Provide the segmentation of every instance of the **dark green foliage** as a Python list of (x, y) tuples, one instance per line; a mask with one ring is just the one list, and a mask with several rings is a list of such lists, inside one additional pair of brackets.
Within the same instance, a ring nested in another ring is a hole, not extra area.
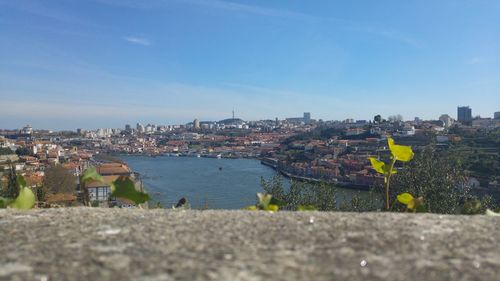
[(36, 197), (38, 201), (42, 202), (45, 201), (46, 197), (48, 193), (48, 188), (45, 186), (44, 185), (36, 187), (35, 192)]
[(24, 147), (20, 147), (16, 149), (15, 153), (19, 156), (28, 156), (33, 155), (32, 151), (28, 148)]
[(284, 210), (297, 210), (301, 206), (313, 206), (320, 211), (327, 211), (336, 210), (337, 190), (333, 185), (322, 183), (308, 183), (296, 181), (292, 181), (288, 190), (285, 190), (281, 176), (275, 176), (267, 181), (265, 179), (261, 179), (261, 184), (265, 192), (272, 195), (279, 207)]
[(150, 199), (148, 194), (141, 192), (136, 189), (133, 181), (128, 178), (120, 177), (112, 183), (111, 188), (112, 193), (111, 194), (112, 197), (124, 198), (132, 201), (136, 204), (140, 204), (144, 203)]
[(339, 209), (340, 211), (353, 212), (362, 212), (379, 211), (383, 206), (383, 198), (382, 187), (377, 187), (379, 188), (374, 188), (370, 190), (366, 197), (362, 193), (358, 191), (358, 193), (352, 196), (351, 200), (344, 199), (343, 203), (340, 204)]
[[(341, 211), (357, 212), (370, 211), (375, 211), (380, 210), (383, 201), (381, 187), (374, 188), (367, 193), (360, 191), (349, 200), (332, 184), (295, 181), (291, 181), (289, 187), (285, 187), (281, 176), (277, 175), (267, 180), (261, 178), (261, 185), (266, 193), (272, 195), (273, 203), (279, 205), (280, 210), (288, 210), (292, 211), (296, 210)], [(337, 203), (338, 199), (343, 199), (343, 203), (339, 206)]]
[(495, 205), (495, 204), (491, 196), (485, 196), (480, 200), (476, 198), (474, 198), (467, 200), (463, 205), (461, 214), (465, 214), (472, 215), (479, 214), (483, 214), (485, 213), (487, 209), (494, 210), (499, 207)]
[(1, 190), (1, 196), (9, 198), (16, 198), (19, 194), (19, 188), (20, 190), (19, 184), (17, 180), (17, 176), (14, 165), (10, 164), (9, 170), (6, 176), (7, 176), (7, 185)]
[(407, 192), (411, 194), (415, 197), (420, 197), (424, 198), (424, 206), (429, 212), (436, 213), (456, 214), (462, 212), (463, 203), (471, 197), (470, 188), (466, 183), (466, 176), (458, 161), (441, 152), (437, 152), (434, 148), (427, 147), (397, 173), (394, 178), (391, 196), (394, 200), (397, 194)]
[(0, 155), (8, 155), (16, 153), (9, 148), (2, 148), (4, 147), (0, 148)]

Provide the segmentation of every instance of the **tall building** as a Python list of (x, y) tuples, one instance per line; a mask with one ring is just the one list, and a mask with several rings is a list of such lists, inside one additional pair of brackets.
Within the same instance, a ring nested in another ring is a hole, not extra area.
[(144, 133), (145, 131), (144, 127), (141, 123), (137, 123), (136, 126), (136, 130), (140, 133)]
[(199, 130), (200, 128), (200, 121), (197, 119), (196, 118), (193, 122), (194, 128), (195, 130)]
[(311, 116), (310, 112), (304, 112), (303, 115), (304, 121), (307, 125), (308, 122), (309, 124), (311, 120)]
[(126, 124), (125, 127), (125, 131), (130, 132), (132, 131), (131, 126), (128, 124)]
[(457, 109), (457, 120), (464, 125), (471, 125), (472, 121), (472, 109), (468, 106), (459, 106)]
[(495, 112), (494, 115), (494, 119), (499, 119), (500, 121), (500, 110), (499, 112)]

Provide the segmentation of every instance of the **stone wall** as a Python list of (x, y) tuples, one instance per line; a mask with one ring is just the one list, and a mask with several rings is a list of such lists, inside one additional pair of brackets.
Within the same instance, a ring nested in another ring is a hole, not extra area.
[(500, 221), (499, 217), (475, 216), (453, 216), (376, 213), (278, 212), (218, 211), (135, 210), (88, 208), (64, 208), (22, 212), (13, 210), (0, 210), (0, 280), (274, 280), (496, 280), (500, 279)]

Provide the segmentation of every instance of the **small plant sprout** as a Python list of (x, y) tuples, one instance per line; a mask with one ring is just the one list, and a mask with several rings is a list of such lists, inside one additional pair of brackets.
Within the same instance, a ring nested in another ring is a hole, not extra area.
[(279, 206), (276, 204), (271, 204), (276, 202), (272, 202), (273, 200), (272, 195), (269, 194), (257, 193), (258, 203), (255, 205), (249, 206), (244, 209), (246, 210), (250, 210), (254, 211), (261, 210), (275, 212), (279, 210)]
[(401, 203), (402, 204), (406, 205), (408, 211), (417, 212), (425, 212), (425, 208), (423, 204), (423, 197), (415, 198), (410, 194), (408, 193), (402, 193), (397, 196), (397, 201)]
[(385, 210), (389, 210), (390, 206), (389, 187), (390, 189), (390, 180), (393, 174), (396, 174), (396, 170), (394, 168), (396, 161), (407, 162), (413, 158), (414, 154), (410, 146), (396, 145), (391, 137), (387, 137), (388, 146), (391, 152), (390, 161), (387, 163), (378, 159), (374, 157), (370, 157), (369, 159), (374, 170), (379, 173), (384, 175), (385, 206)]

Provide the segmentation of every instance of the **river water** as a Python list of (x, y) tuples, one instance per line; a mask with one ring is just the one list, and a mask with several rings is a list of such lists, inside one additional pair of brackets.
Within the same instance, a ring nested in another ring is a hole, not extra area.
[[(260, 182), (261, 176), (267, 179), (276, 174), (275, 170), (267, 166), (262, 165), (259, 160), (249, 159), (222, 159), (187, 157), (174, 157), (162, 156), (156, 157), (123, 155), (119, 157), (128, 164), (133, 171), (141, 174), (142, 181), (146, 189), (153, 198), (153, 205), (159, 201), (163, 207), (170, 207), (183, 197), (187, 198), (192, 208), (227, 209), (240, 209), (246, 206), (256, 204), (256, 192), (263, 192)], [(350, 199), (357, 191), (342, 189), (346, 199)], [(282, 179), (287, 183), (287, 179)]]

